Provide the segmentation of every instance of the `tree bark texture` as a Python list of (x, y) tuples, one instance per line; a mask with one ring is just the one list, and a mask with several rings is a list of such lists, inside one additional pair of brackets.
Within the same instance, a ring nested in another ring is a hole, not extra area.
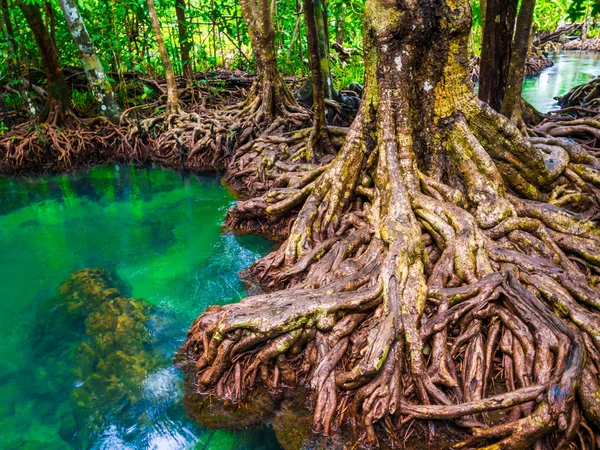
[(515, 34), (512, 46), (512, 52), (506, 89), (502, 104), (501, 111), (503, 115), (510, 118), (516, 123), (520, 125), (522, 124), (521, 96), (525, 72), (526, 62), (529, 56), (532, 40), (532, 33), (533, 17), (536, 3), (535, 0), (523, 0), (518, 15)]
[(166, 74), (167, 90), (167, 96), (166, 115), (179, 114), (181, 110), (179, 103), (177, 86), (175, 77), (162, 34), (160, 23), (158, 18), (153, 0), (147, 0), (148, 7), (152, 25), (154, 32), (157, 45)]
[(90, 87), (98, 105), (100, 114), (105, 116), (113, 120), (118, 120), (121, 114), (121, 110), (115, 99), (112, 87), (99, 58), (74, 0), (60, 0), (59, 2), (64, 14), (66, 22), (78, 50)]
[(19, 5), (33, 34), (40, 52), (45, 74), (47, 78), (47, 85), (49, 97), (45, 106), (40, 115), (40, 122), (48, 121), (55, 123), (59, 123), (62, 119), (65, 111), (70, 109), (70, 94), (56, 48), (43, 20), (39, 5), (20, 2)]
[(247, 27), (256, 63), (257, 79), (253, 86), (243, 109), (243, 115), (252, 116), (256, 123), (271, 123), (277, 117), (292, 115), (298, 111), (299, 107), (285, 83), (281, 74), (278, 69), (275, 45), (275, 32), (273, 22), (272, 4), (270, 0), (240, 0), (241, 11)]
[(190, 43), (188, 30), (188, 26), (185, 14), (185, 9), (186, 7), (185, 0), (176, 0), (175, 6), (178, 26), (178, 32), (182, 66), (184, 78), (189, 81), (193, 80), (193, 72), (191, 63), (190, 48)]
[(483, 32), (479, 85), (479, 98), (490, 105), (495, 111), (500, 111), (506, 87), (509, 70), (512, 45), (518, 4), (518, 0), (488, 0), (486, 8), (486, 25)]
[(313, 124), (314, 132), (313, 139), (318, 139), (317, 145), (325, 144), (324, 140), (327, 135), (327, 129), (325, 105), (325, 99), (326, 93), (330, 90), (326, 86), (327, 79), (324, 76), (325, 67), (329, 66), (322, 58), (323, 56), (317, 23), (319, 21), (318, 17), (323, 18), (322, 12), (316, 7), (318, 2), (311, 0), (303, 0), (304, 12), (307, 31), (308, 46), (311, 69), (311, 74), (313, 98), (313, 107), (314, 119)]

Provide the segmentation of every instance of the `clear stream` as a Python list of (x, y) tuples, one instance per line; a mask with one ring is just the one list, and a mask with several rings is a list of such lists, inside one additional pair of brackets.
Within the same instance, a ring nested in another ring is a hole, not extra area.
[(547, 112), (558, 107), (554, 98), (565, 94), (572, 88), (600, 75), (600, 52), (572, 52), (571, 51), (561, 53), (553, 57), (555, 65), (547, 69), (539, 77), (529, 77), (525, 79), (523, 87), (523, 97), (541, 112)]
[[(0, 397), (0, 449), (142, 449), (273, 450), (278, 448), (274, 434), (268, 430), (240, 433), (203, 430), (187, 417), (181, 405), (182, 377), (172, 365), (173, 357), (192, 321), (211, 303), (239, 301), (246, 294), (237, 273), (271, 249), (273, 244), (256, 237), (234, 237), (220, 232), (221, 221), (234, 200), (214, 177), (186, 176), (164, 170), (123, 166), (98, 168), (70, 175), (17, 180), (0, 177)], [(130, 288), (126, 295), (146, 300), (154, 308), (147, 325), (153, 351), (158, 352), (160, 362), (142, 384), (140, 397), (135, 404), (105, 401), (116, 396), (93, 398), (83, 406), (73, 396), (93, 379), (78, 378), (79, 350), (88, 338), (80, 327), (65, 317), (65, 307), (55, 302), (59, 285), (74, 271), (82, 268), (102, 268), (117, 274)], [(555, 66), (538, 77), (525, 80), (524, 96), (543, 112), (553, 108), (554, 97), (600, 73), (598, 55), (568, 53), (557, 57)]]

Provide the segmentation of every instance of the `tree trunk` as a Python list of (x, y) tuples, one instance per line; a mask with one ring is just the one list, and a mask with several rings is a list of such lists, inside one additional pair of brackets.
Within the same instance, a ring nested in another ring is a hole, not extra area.
[(44, 23), (40, 9), (38, 5), (20, 2), (19, 5), (33, 34), (40, 52), (44, 70), (47, 80), (47, 86), (49, 97), (47, 102), (40, 115), (40, 122), (44, 122), (49, 121), (55, 124), (59, 124), (62, 120), (65, 112), (70, 109), (70, 104), (71, 98), (60, 62), (59, 57), (50, 35)]
[(338, 47), (342, 48), (343, 46), (345, 34), (344, 23), (346, 11), (346, 5), (344, 5), (338, 18), (336, 22), (336, 43)]
[(322, 74), (323, 83), (323, 94), (326, 99), (334, 99), (337, 94), (333, 86), (330, 64), (330, 52), (329, 35), (327, 21), (327, 12), (326, 5), (324, 0), (313, 0), (314, 12), (316, 20), (316, 35), (320, 60), (320, 66)]
[(193, 80), (193, 73), (191, 64), (190, 49), (190, 43), (188, 33), (188, 26), (185, 14), (185, 0), (176, 0), (175, 6), (178, 24), (179, 41), (183, 71), (183, 76), (189, 82)]
[(255, 55), (257, 78), (244, 104), (240, 115), (259, 125), (266, 125), (273, 122), (275, 118), (292, 116), (301, 112), (300, 108), (287, 87), (277, 67), (277, 58), (275, 48), (275, 32), (273, 24), (273, 18), (270, 0), (239, 0), (243, 16), (247, 26), (253, 51)]
[(588, 36), (589, 24), (590, 6), (589, 2), (586, 2), (586, 6), (585, 11), (582, 27), (581, 36), (581, 41), (584, 42), (587, 40)]
[[(327, 25), (327, 15), (326, 4), (321, 0), (314, 0), (311, 5), (315, 12), (316, 32), (315, 37), (317, 46), (319, 53), (321, 77), (322, 79), (323, 95), (325, 99), (332, 99), (339, 100), (337, 91), (334, 89), (330, 65), (330, 49)], [(304, 104), (309, 104), (314, 102), (313, 95), (313, 89), (315, 84), (312, 79), (312, 74), (298, 91), (295, 96)], [(308, 22), (306, 14), (306, 8), (304, 8), (305, 12), (305, 21)]]
[(3, 24), (4, 32), (10, 47), (13, 53), (17, 55), (17, 49), (15, 39), (14, 31), (11, 20), (10, 13), (7, 0), (0, 0), (0, 7), (2, 10)]
[(482, 31), (485, 30), (486, 20), (487, 10), (487, 6), (488, 0), (480, 0), (480, 12), (482, 27)]
[(506, 90), (502, 104), (501, 112), (521, 128), (524, 126), (523, 121), (521, 105), (522, 100), (521, 96), (526, 64), (530, 51), (532, 32), (533, 18), (535, 7), (535, 0), (523, 0), (521, 6), (517, 20), (515, 36), (512, 46), (512, 52)]
[(510, 63), (511, 50), (518, 4), (518, 0), (488, 0), (486, 8), (486, 25), (483, 31), (483, 37), (480, 70), (479, 87), (479, 98), (490, 105), (495, 111), (500, 111), (506, 87)]
[(115, 100), (113, 90), (109, 80), (106, 75), (102, 64), (97, 55), (93, 44), (91, 40), (77, 6), (73, 0), (60, 0), (60, 5), (63, 11), (67, 25), (78, 48), (83, 67), (93, 94), (97, 101), (100, 114), (105, 116), (113, 120), (118, 120), (121, 115), (121, 110)]
[(160, 25), (153, 0), (147, 0), (148, 7), (152, 25), (154, 32), (157, 45), (165, 71), (167, 87), (167, 103), (165, 112), (167, 116), (181, 113), (178, 97), (178, 93), (175, 76), (171, 64), (164, 41)]
[[(248, 219), (295, 217), (286, 241), (274, 252), (253, 266), (252, 272), (271, 293), (254, 296), (235, 304), (211, 307), (192, 325), (182, 350), (182, 363), (192, 389), (228, 401), (242, 401), (264, 384), (269, 391), (307, 385), (312, 392), (313, 430), (326, 435), (340, 435), (349, 422), (354, 443), (375, 445), (380, 437), (399, 449), (414, 420), (444, 420), (471, 435), (460, 447), (509, 449), (568, 448), (571, 442), (589, 449), (595, 439), (589, 428), (600, 426), (598, 390), (600, 359), (600, 292), (595, 275), (600, 268), (600, 231), (596, 224), (572, 212), (584, 196), (598, 212), (598, 180), (592, 177), (600, 161), (572, 143), (555, 139), (526, 139), (509, 120), (478, 100), (469, 88), (468, 41), (471, 19), (468, 0), (366, 0), (364, 26), (366, 83), (360, 110), (337, 157), (326, 166), (307, 173), (305, 183), (290, 185), (281, 177), (276, 188), (261, 198), (265, 210), (248, 210)], [(438, 434), (432, 422), (423, 423), (447, 447), (459, 438)], [(243, 403), (247, 412), (253, 411), (254, 404)], [(241, 202), (238, 210), (258, 201)], [(500, 414), (481, 414), (493, 410), (505, 410)]]
[[(326, 119), (325, 100), (325, 95), (331, 92), (331, 85), (327, 86), (327, 82), (332, 83), (325, 76), (325, 72), (328, 67), (328, 63), (323, 58), (322, 37), (319, 32), (319, 28), (317, 24), (320, 18), (322, 23), (323, 16), (322, 12), (317, 8), (320, 4), (319, 0), (303, 0), (304, 13), (307, 30), (308, 49), (311, 68), (312, 89), (313, 95), (313, 110), (314, 114), (313, 127), (313, 132), (310, 138), (309, 147), (309, 159), (313, 159), (314, 155), (314, 151), (324, 152), (329, 145)], [(326, 71), (330, 74), (329, 70)]]
[(58, 52), (58, 47), (56, 37), (56, 21), (55, 12), (51, 1), (46, 1), (45, 6), (47, 26), (46, 27), (49, 31), (52, 43), (55, 48), (56, 52)]

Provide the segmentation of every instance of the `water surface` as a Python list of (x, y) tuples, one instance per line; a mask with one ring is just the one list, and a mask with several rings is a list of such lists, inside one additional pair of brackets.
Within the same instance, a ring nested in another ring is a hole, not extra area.
[(523, 87), (523, 97), (541, 112), (547, 112), (553, 109), (558, 109), (555, 97), (563, 95), (576, 86), (587, 82), (600, 74), (600, 52), (580, 52), (566, 51), (552, 57), (555, 64), (542, 72), (539, 76), (526, 78)]
[[(101, 167), (72, 175), (23, 180), (0, 178), (0, 392), (0, 449), (50, 449), (77, 448), (112, 449), (183, 449), (192, 448), (222, 450), (278, 448), (272, 432), (262, 431), (242, 434), (203, 430), (187, 418), (181, 406), (183, 380), (172, 364), (173, 354), (180, 345), (191, 322), (210, 304), (238, 301), (246, 295), (237, 273), (270, 250), (272, 244), (257, 237), (238, 238), (220, 233), (222, 220), (233, 200), (215, 178), (190, 176), (182, 180), (179, 174), (164, 170), (125, 166), (121, 167)], [(114, 271), (128, 286), (130, 296), (146, 300), (153, 308), (152, 318), (147, 325), (154, 352), (159, 354), (159, 363), (140, 388), (142, 397), (136, 404), (117, 404), (97, 399), (92, 407), (78, 405), (73, 394), (86, 381), (77, 378), (77, 354), (86, 336), (66, 319), (63, 312), (51, 302), (59, 286), (74, 270), (96, 267)]]

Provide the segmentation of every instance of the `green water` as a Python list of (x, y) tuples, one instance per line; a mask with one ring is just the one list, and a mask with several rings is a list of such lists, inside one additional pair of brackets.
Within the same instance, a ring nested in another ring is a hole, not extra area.
[[(183, 180), (179, 174), (164, 170), (126, 167), (103, 167), (72, 175), (26, 180), (0, 179), (0, 398), (0, 449), (58, 449), (67, 448), (126, 449), (276, 449), (277, 445), (273, 435), (267, 431), (240, 434), (202, 430), (187, 418), (181, 406), (182, 380), (172, 363), (174, 353), (181, 343), (190, 324), (210, 303), (237, 301), (246, 294), (237, 273), (272, 248), (270, 243), (255, 237), (238, 238), (220, 233), (220, 225), (233, 200), (216, 179), (190, 176)], [(115, 272), (130, 288), (132, 297), (144, 299), (154, 307), (148, 326), (154, 351), (159, 352), (162, 364), (144, 380), (142, 401), (134, 406), (97, 401), (92, 410), (79, 407), (73, 400), (73, 391), (84, 383), (75, 376), (76, 357), (73, 340), (77, 330), (66, 330), (60, 310), (50, 309), (49, 300), (56, 295), (58, 286), (76, 269), (98, 267)]]
[(541, 112), (547, 112), (558, 107), (554, 98), (563, 95), (576, 86), (585, 83), (596, 76), (600, 75), (600, 52), (574, 52), (570, 51), (561, 53), (553, 57), (555, 65), (545, 70), (537, 77), (529, 77), (525, 79), (523, 87), (523, 97)]

